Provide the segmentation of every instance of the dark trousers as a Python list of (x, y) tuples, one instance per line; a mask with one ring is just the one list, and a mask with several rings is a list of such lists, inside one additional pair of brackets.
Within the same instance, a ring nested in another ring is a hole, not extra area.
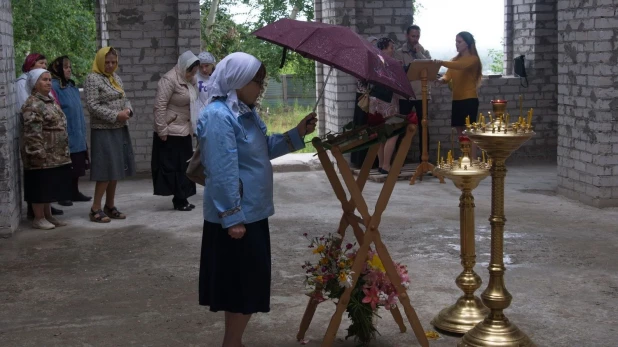
[[(418, 127), (419, 151), (419, 163), (422, 159), (423, 148), (422, 150), (423, 142), (422, 119), (423, 111), (422, 104), (422, 100), (400, 100), (399, 105), (400, 109), (400, 113), (405, 115), (409, 114), (412, 110), (413, 107), (416, 112), (419, 124), (418, 123)], [(429, 131), (427, 134), (427, 149), (429, 152), (430, 136), (429, 138)]]

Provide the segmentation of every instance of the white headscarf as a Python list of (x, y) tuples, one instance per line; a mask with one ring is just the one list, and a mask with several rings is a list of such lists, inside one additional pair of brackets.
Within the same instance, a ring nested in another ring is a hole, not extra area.
[(262, 64), (257, 58), (249, 54), (241, 52), (236, 52), (227, 56), (218, 63), (215, 71), (207, 83), (208, 97), (207, 105), (212, 102), (213, 97), (227, 97), (226, 102), (227, 105), (235, 117), (239, 117), (239, 112), (238, 99), (236, 90), (241, 88), (248, 84), (255, 76)]
[(193, 64), (199, 60), (191, 51), (187, 51), (180, 55), (176, 68), (177, 68), (177, 72), (181, 79), (187, 84), (188, 90), (190, 97), (190, 115), (192, 127), (192, 131), (195, 132), (197, 131), (197, 122), (199, 115), (199, 107), (195, 105), (197, 98), (198, 93), (195, 84), (195, 80), (187, 80), (186, 77), (187, 69)]
[(28, 94), (29, 95), (31, 94), (38, 80), (43, 73), (49, 73), (49, 71), (45, 69), (37, 68), (38, 69), (34, 69), (30, 70), (27, 74), (27, 77), (26, 86)]

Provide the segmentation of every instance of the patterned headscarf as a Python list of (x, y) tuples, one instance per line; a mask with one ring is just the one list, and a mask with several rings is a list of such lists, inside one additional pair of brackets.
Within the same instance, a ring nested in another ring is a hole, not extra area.
[(53, 78), (59, 80), (61, 88), (65, 88), (69, 82), (75, 86), (75, 82), (71, 79), (66, 79), (64, 75), (64, 60), (69, 60), (70, 61), (69, 57), (65, 55), (57, 58), (49, 65), (49, 70)]
[(236, 118), (240, 114), (239, 102), (236, 91), (251, 82), (263, 64), (256, 58), (249, 54), (241, 52), (236, 52), (227, 56), (217, 64), (217, 68), (207, 83), (208, 97), (207, 96), (208, 103), (212, 102), (214, 97), (226, 97), (226, 103), (229, 108)]
[(212, 54), (208, 52), (201, 52), (198, 56), (199, 61), (200, 59), (200, 64), (213, 64), (213, 66), (216, 62), (216, 60)]
[(118, 59), (118, 52), (111, 47), (102, 47), (96, 54), (92, 69), (93, 72), (100, 74), (108, 78), (108, 79), (114, 88), (119, 91), (124, 95), (124, 91), (114, 76), (114, 73), (119, 65), (117, 63), (114, 69), (111, 73), (105, 73), (105, 60), (106, 56), (112, 49)]
[(47, 58), (43, 55), (38, 53), (31, 53), (26, 57), (24, 62), (22, 66), (22, 72), (25, 73), (29, 72), (34, 66), (37, 61), (42, 60)]

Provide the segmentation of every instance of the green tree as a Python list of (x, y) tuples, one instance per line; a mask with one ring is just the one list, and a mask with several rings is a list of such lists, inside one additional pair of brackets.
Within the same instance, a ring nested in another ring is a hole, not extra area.
[(93, 59), (96, 52), (96, 27), (94, 13), (94, 1), (82, 0), (11, 0), (13, 12), (13, 27), (14, 35), (16, 72), (21, 75), (21, 66), (25, 58), (29, 53), (38, 52), (45, 55), (50, 63), (54, 59), (59, 56), (68, 55), (72, 61), (74, 78), (78, 84), (91, 69)]
[[(491, 72), (497, 74), (502, 74), (503, 72), (504, 51), (501, 48), (500, 50), (496, 49), (489, 49), (488, 52), (488, 56), (491, 62), (490, 65)], [(504, 46), (504, 39), (501, 40), (501, 45)]]

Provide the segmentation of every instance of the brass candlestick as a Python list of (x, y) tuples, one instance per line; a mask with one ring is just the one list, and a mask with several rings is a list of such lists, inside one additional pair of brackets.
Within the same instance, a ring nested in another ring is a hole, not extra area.
[(452, 181), (462, 192), (460, 199), (460, 254), (463, 271), (457, 278), (455, 282), (460, 289), (464, 292), (463, 296), (459, 297), (455, 304), (444, 309), (432, 320), (431, 324), (440, 329), (450, 332), (464, 334), (485, 318), (489, 311), (474, 293), (482, 284), (481, 278), (474, 270), (476, 257), (475, 250), (475, 227), (474, 210), (475, 206), (472, 191), (484, 179), (489, 175), (489, 164), (482, 162), (473, 163), (470, 157), (471, 143), (469, 139), (462, 136), (460, 140), (460, 146), (464, 156), (454, 166), (443, 162), (434, 170)]
[(503, 260), (504, 234), (504, 227), (506, 220), (504, 214), (504, 190), (506, 171), (505, 161), (511, 154), (534, 135), (530, 122), (508, 124), (503, 121), (507, 101), (498, 100), (492, 102), (495, 115), (493, 123), (486, 124), (482, 123), (474, 127), (469, 127), (464, 133), (491, 157), (493, 164), (490, 170), (492, 178), (492, 198), (490, 222), (491, 226), (491, 257), (488, 269), (490, 277), (487, 287), (481, 295), (482, 301), (491, 310), (487, 317), (464, 335), (457, 346), (502, 347), (514, 347), (535, 346), (530, 338), (506, 318), (503, 311), (510, 306), (512, 296), (505, 287), (504, 280), (505, 269)]

